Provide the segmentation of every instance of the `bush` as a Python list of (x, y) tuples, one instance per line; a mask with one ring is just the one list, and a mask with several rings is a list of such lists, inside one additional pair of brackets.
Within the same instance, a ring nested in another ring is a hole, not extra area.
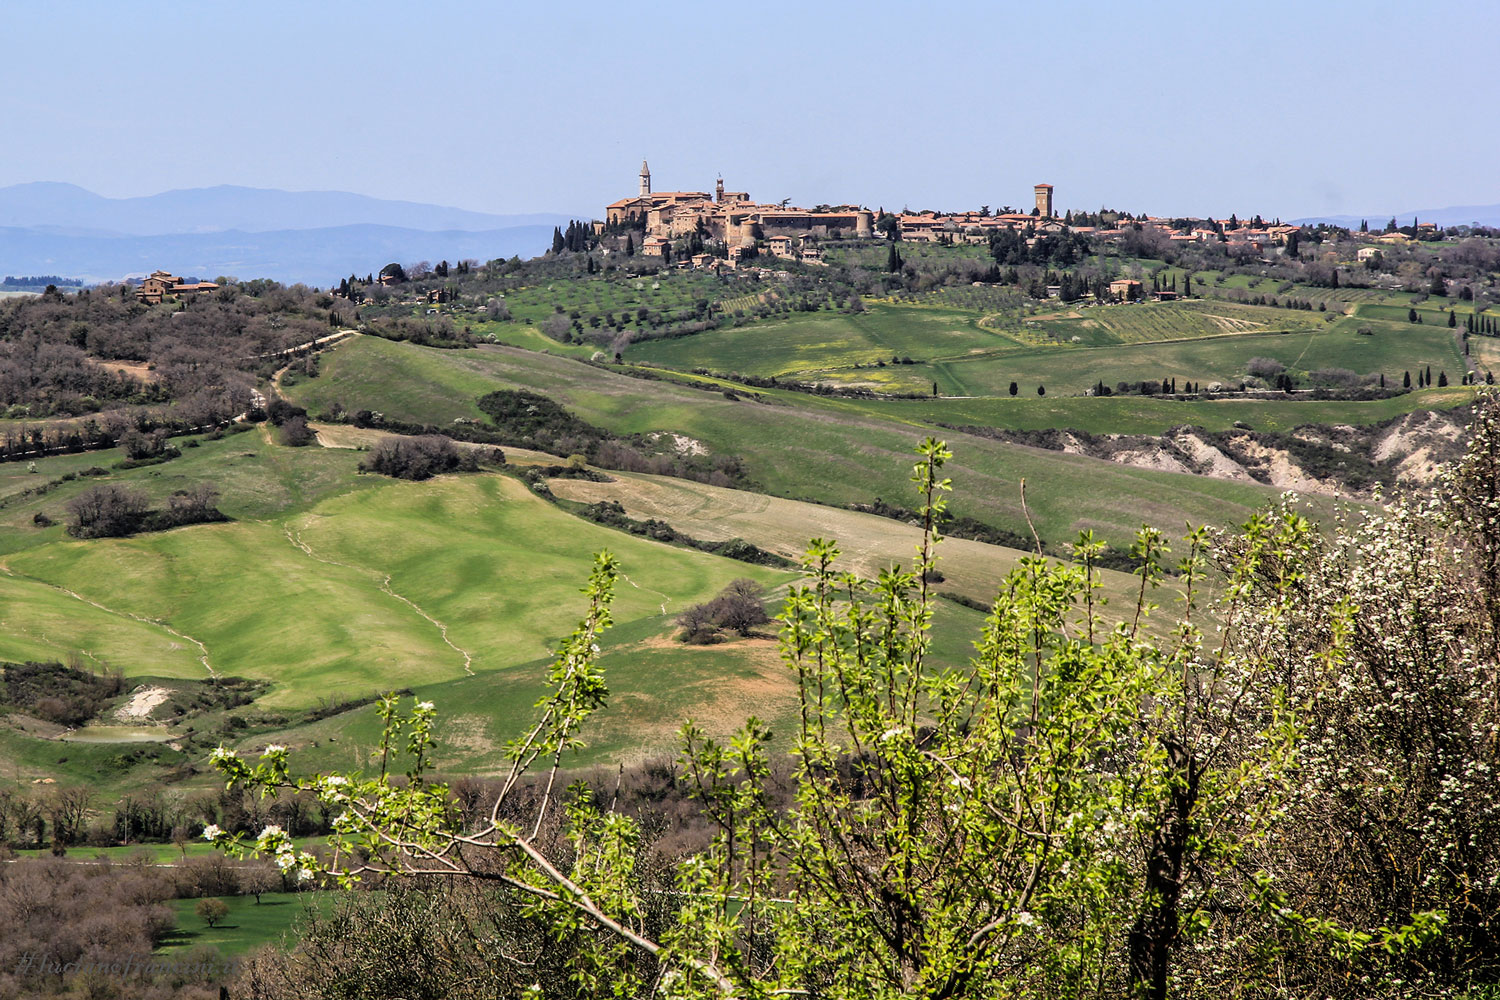
[(118, 484), (101, 484), (85, 491), (68, 503), (68, 534), (80, 538), (122, 537), (138, 531), (147, 512), (147, 501), (144, 493)]
[(316, 440), (316, 435), (310, 427), (304, 414), (300, 414), (290, 417), (280, 425), (278, 435), (281, 445), (289, 447), (302, 447), (312, 443)]
[(1286, 371), (1286, 366), (1277, 359), (1264, 357), (1253, 357), (1246, 363), (1246, 371), (1248, 375), (1261, 378), (1273, 378), (1282, 374)]
[(450, 438), (439, 435), (426, 435), (418, 437), (391, 437), (378, 442), (360, 466), (362, 470), (408, 480), (421, 481), (442, 473), (459, 470), (472, 471), (478, 466), (472, 455), (461, 455)]
[(721, 631), (727, 629), (746, 637), (755, 626), (771, 621), (764, 608), (764, 586), (750, 579), (742, 578), (733, 581), (710, 602), (690, 607), (679, 616), (677, 623), (683, 630), (682, 640), (694, 644), (707, 644), (719, 641)]
[(64, 726), (76, 726), (98, 715), (110, 699), (124, 692), (124, 679), (118, 672), (105, 670), (101, 675), (59, 662), (0, 663), (0, 702), (45, 720)]

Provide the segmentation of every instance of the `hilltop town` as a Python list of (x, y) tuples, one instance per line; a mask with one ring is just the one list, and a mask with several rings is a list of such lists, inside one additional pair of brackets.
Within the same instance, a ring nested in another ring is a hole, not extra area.
[[(1136, 215), (1108, 210), (1057, 213), (1054, 185), (1040, 182), (1033, 189), (1034, 204), (1030, 211), (977, 209), (955, 212), (905, 210), (894, 213), (852, 204), (806, 208), (754, 201), (746, 191), (727, 191), (720, 177), (713, 191), (653, 191), (649, 164), (642, 161), (637, 194), (611, 202), (592, 226), (596, 239), (612, 238), (613, 247), (687, 266), (733, 266), (763, 251), (774, 257), (814, 264), (822, 263), (825, 243), (875, 238), (947, 245), (991, 245), (1002, 232), (1021, 236), (1029, 249), (1044, 237), (1069, 234), (1109, 243), (1140, 233), (1172, 245), (1219, 245), (1229, 256), (1243, 259), (1297, 252), (1304, 226), (1253, 218)], [(1397, 245), (1441, 235), (1435, 223), (1415, 221), (1402, 228), (1392, 218), (1381, 231), (1349, 234), (1366, 245), (1354, 257), (1360, 264), (1380, 257), (1379, 245)]]

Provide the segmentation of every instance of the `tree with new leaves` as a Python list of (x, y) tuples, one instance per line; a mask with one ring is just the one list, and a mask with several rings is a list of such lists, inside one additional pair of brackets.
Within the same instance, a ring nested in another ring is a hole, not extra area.
[(193, 911), (211, 928), (216, 926), (229, 914), (229, 906), (221, 900), (216, 898), (205, 898), (199, 900)]

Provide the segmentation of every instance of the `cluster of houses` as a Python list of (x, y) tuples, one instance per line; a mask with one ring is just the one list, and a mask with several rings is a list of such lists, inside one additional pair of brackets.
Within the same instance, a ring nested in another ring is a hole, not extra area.
[[(866, 238), (875, 236), (875, 214), (859, 206), (822, 206), (812, 210), (754, 202), (746, 192), (726, 191), (720, 178), (714, 192), (688, 191), (652, 192), (649, 166), (642, 162), (637, 195), (611, 203), (594, 229), (601, 234), (622, 227), (644, 229), (640, 253), (670, 259), (673, 240), (692, 234), (727, 245), (728, 260), (701, 253), (673, 262), (680, 268), (738, 267), (754, 248), (773, 257), (813, 264), (824, 262), (818, 241), (845, 237)], [(903, 212), (893, 218), (902, 241), (985, 245), (1000, 231), (1023, 233), (1029, 245), (1042, 237), (1070, 232), (1106, 241), (1118, 240), (1135, 231), (1154, 233), (1174, 244), (1223, 244), (1228, 250), (1271, 255), (1295, 241), (1301, 227), (1284, 223), (1210, 218), (1123, 217), (1105, 226), (1072, 225), (1072, 215), (1060, 219), (1054, 210), (1054, 189), (1050, 183), (1034, 186), (1035, 205), (1031, 212)], [(1373, 244), (1403, 244), (1413, 238), (1399, 232), (1359, 234), (1358, 238)], [(1380, 255), (1378, 247), (1368, 246), (1357, 252), (1360, 262)], [(1434, 223), (1419, 223), (1416, 239), (1435, 232)], [(1129, 289), (1116, 292), (1126, 298)]]

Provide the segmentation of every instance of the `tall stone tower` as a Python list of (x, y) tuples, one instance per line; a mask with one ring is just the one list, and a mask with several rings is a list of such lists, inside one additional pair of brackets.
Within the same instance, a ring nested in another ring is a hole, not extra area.
[(1050, 218), (1053, 214), (1053, 184), (1036, 184), (1034, 189), (1036, 210), (1039, 215), (1044, 218)]
[(724, 183), (721, 175), (716, 181), (715, 198), (715, 203), (722, 203), (724, 200)]
[(651, 176), (647, 162), (644, 159), (639, 177), (640, 183), (639, 195), (643, 197), (651, 194)]

